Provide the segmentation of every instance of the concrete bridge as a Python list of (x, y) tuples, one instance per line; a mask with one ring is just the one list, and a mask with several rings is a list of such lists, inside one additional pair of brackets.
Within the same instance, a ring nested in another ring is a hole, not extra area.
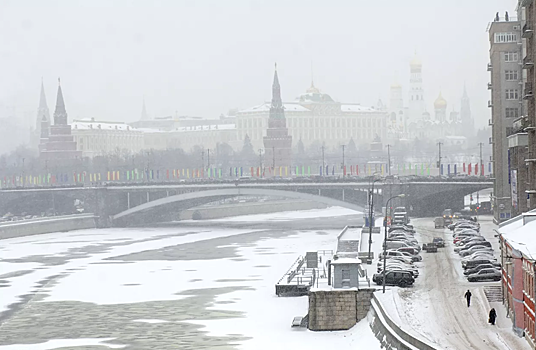
[[(112, 225), (122, 226), (170, 220), (176, 220), (180, 211), (223, 199), (238, 196), (261, 196), (308, 200), (363, 211), (367, 201), (367, 194), (371, 187), (369, 182), (336, 181), (324, 182), (291, 182), (263, 181), (242, 182), (169, 183), (126, 185), (109, 185), (90, 187), (41, 188), (0, 190), (0, 214), (10, 212), (17, 214), (24, 212), (36, 214), (50, 210), (62, 214), (71, 214), (74, 210), (74, 201), (78, 199), (83, 202), (85, 212), (93, 212), (100, 218), (99, 225), (103, 227)], [(484, 189), (492, 187), (493, 183), (486, 181), (424, 181), (402, 182), (389, 179), (382, 182), (376, 182), (374, 186), (375, 209), (380, 210), (388, 197), (404, 193), (406, 196), (393, 206), (405, 205), (409, 209), (412, 216), (428, 216), (439, 215), (444, 208), (460, 209), (464, 207), (463, 199), (465, 195)]]

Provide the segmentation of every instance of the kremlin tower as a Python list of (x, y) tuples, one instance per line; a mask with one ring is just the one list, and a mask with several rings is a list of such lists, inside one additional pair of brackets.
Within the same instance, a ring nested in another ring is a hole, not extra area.
[(289, 137), (285, 116), (283, 103), (281, 97), (280, 88), (277, 71), (277, 64), (275, 68), (272, 90), (272, 99), (269, 114), (268, 123), (268, 127), (266, 131), (266, 136), (263, 138), (266, 158), (266, 164), (269, 164), (274, 170), (280, 167), (291, 166), (292, 158), (291, 148), (292, 144), (292, 136)]

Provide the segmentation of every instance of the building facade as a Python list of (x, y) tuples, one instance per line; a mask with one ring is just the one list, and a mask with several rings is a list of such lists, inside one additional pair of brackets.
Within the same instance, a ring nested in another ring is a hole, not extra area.
[[(348, 145), (352, 138), (357, 145), (369, 145), (377, 136), (385, 140), (387, 135), (386, 126), (387, 128), (388, 111), (374, 107), (365, 107), (358, 104), (336, 102), (327, 94), (323, 93), (313, 85), (294, 101), (282, 103), (288, 132), (294, 147), (301, 141), (306, 148), (317, 142), (319, 148), (323, 145), (328, 148), (340, 149), (340, 145)], [(271, 103), (263, 103), (263, 104), (239, 111), (236, 116), (237, 139), (243, 141), (248, 134), (255, 149), (264, 147), (264, 137), (269, 126), (269, 122)]]
[(526, 190), (527, 196), (527, 208), (532, 209), (536, 208), (536, 107), (534, 99), (534, 88), (536, 85), (536, 71), (534, 68), (534, 63), (536, 59), (536, 40), (534, 36), (534, 31), (536, 27), (536, 4), (531, 0), (520, 0), (518, 6), (518, 12), (521, 22), (521, 33), (523, 44), (523, 54), (524, 84), (523, 96), (525, 103), (526, 126), (524, 130), (527, 132), (527, 154), (525, 160), (528, 169), (528, 185)]
[(89, 157), (102, 156), (108, 154), (120, 152), (136, 153), (140, 151), (144, 148), (144, 133), (140, 130), (134, 128), (124, 123), (116, 122), (97, 121), (93, 118), (89, 119), (74, 120), (71, 126), (74, 139), (77, 145), (77, 150), (81, 152), (83, 157)]
[(507, 137), (513, 133), (513, 121), (520, 116), (522, 111), (521, 70), (520, 62), (521, 50), (521, 37), (520, 22), (507, 19), (496, 18), (489, 27), (490, 55), (490, 62), (487, 69), (491, 72), (491, 81), (488, 86), (491, 90), (491, 100), (489, 104), (491, 111), (492, 136), (491, 140), (493, 152), (493, 163), (494, 185), (492, 202), (494, 207), (494, 222), (500, 222), (511, 218), (512, 206), (508, 145)]

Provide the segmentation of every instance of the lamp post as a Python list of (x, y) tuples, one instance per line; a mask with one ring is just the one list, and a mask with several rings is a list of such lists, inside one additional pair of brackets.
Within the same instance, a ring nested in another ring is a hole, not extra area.
[[(380, 178), (372, 181), (371, 186), (371, 190), (369, 200), (369, 236), (368, 257), (369, 262), (371, 259), (371, 255), (372, 235), (373, 222), (374, 194), (374, 183), (383, 180)], [(373, 176), (374, 177), (377, 173), (374, 173)]]
[(388, 199), (386, 203), (386, 213), (384, 219), (384, 232), (383, 253), (383, 260), (384, 260), (383, 264), (382, 279), (382, 283), (383, 293), (385, 293), (385, 289), (386, 283), (385, 284), (386, 270), (386, 250), (387, 246), (386, 242), (387, 238), (387, 211), (389, 207), (389, 203), (392, 199), (397, 198), (401, 198), (405, 197), (405, 194), (399, 194), (401, 195), (394, 196)]

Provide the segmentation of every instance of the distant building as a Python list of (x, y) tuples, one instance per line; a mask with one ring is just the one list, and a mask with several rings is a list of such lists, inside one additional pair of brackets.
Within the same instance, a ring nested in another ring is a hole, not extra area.
[(489, 102), (492, 112), (491, 122), (492, 126), (492, 136), (491, 140), (493, 152), (494, 187), (492, 200), (494, 208), (494, 221), (499, 222), (509, 219), (511, 215), (512, 200), (510, 184), (510, 174), (507, 136), (513, 134), (513, 121), (521, 115), (522, 102), (520, 61), (521, 49), (520, 42), (521, 38), (520, 22), (497, 18), (489, 27), (490, 55), (490, 62), (487, 69), (491, 72), (491, 81), (488, 86), (491, 90), (491, 101)]
[(77, 145), (77, 150), (81, 152), (83, 157), (90, 157), (101, 156), (112, 153), (123, 152), (136, 153), (140, 151), (144, 148), (144, 133), (140, 130), (134, 128), (124, 123), (118, 122), (97, 121), (93, 118), (89, 119), (74, 120), (72, 124), (72, 133)]
[(292, 165), (292, 138), (289, 134), (286, 122), (285, 113), (280, 91), (280, 86), (276, 69), (274, 73), (274, 79), (272, 89), (272, 100), (269, 112), (268, 125), (263, 141), (267, 162), (273, 161), (271, 165), (273, 169), (284, 167), (288, 167)]
[(422, 64), (416, 53), (414, 57), (410, 63), (410, 79), (409, 102), (409, 116), (408, 114), (409, 123), (415, 123), (422, 119), (423, 114), (426, 110), (426, 105), (424, 96), (424, 92), (422, 80)]
[[(297, 97), (295, 101), (282, 103), (288, 132), (294, 147), (301, 141), (306, 148), (317, 142), (319, 148), (323, 145), (328, 148), (340, 149), (340, 145), (348, 145), (352, 138), (356, 144), (367, 146), (377, 136), (385, 138), (387, 134), (386, 130), (388, 115), (386, 110), (375, 107), (365, 107), (355, 103), (343, 103), (333, 100), (331, 96), (322, 92), (311, 83), (311, 87), (304, 93)], [(266, 102), (260, 105), (238, 111), (236, 118), (237, 138), (242, 141), (248, 134), (255, 149), (265, 147), (264, 141), (269, 125), (271, 103)]]
[(534, 66), (536, 59), (536, 39), (533, 32), (536, 28), (536, 4), (532, 1), (518, 1), (518, 8), (519, 18), (522, 20), (519, 25), (522, 39), (524, 55), (522, 61), (522, 67), (525, 71), (526, 80), (524, 83), (524, 89), (522, 95), (525, 102), (523, 114), (527, 117), (524, 123), (526, 127), (524, 131), (527, 132), (527, 154), (524, 160), (527, 167), (527, 186), (526, 191), (527, 209), (531, 210), (536, 208), (536, 115), (534, 95), (534, 90), (536, 86), (535, 70)]
[[(40, 152), (40, 158), (45, 161), (50, 165), (54, 164), (59, 165), (68, 164), (70, 160), (81, 158), (82, 152), (78, 151), (77, 148), (76, 142), (72, 136), (71, 127), (68, 123), (64, 100), (61, 87), (58, 80), (57, 100), (54, 115), (54, 125), (51, 125), (48, 137), (43, 143)], [(46, 137), (46, 132), (41, 135)]]
[(35, 127), (31, 136), (31, 148), (36, 149), (41, 148), (48, 138), (49, 133), (50, 121), (50, 115), (46, 99), (43, 82), (42, 81), (41, 88), (39, 106), (38, 108)]

